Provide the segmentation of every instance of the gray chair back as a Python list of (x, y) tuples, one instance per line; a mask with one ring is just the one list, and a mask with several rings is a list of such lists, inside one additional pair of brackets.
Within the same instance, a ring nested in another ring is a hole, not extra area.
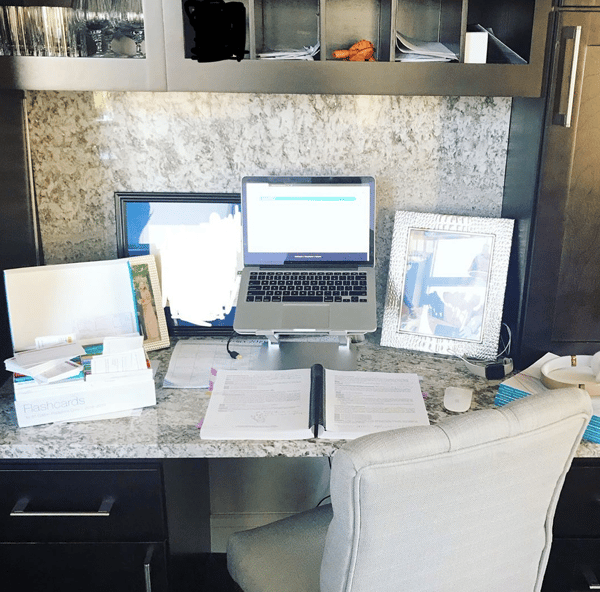
[(373, 434), (348, 443), (334, 455), (331, 482), (331, 495), (334, 515), (327, 532), (320, 576), (321, 592), (527, 592), (540, 590), (551, 544), (553, 516), (564, 478), (591, 415), (591, 403), (587, 393), (578, 389), (564, 389), (518, 400), (502, 408), (469, 413), (447, 419), (435, 425)]

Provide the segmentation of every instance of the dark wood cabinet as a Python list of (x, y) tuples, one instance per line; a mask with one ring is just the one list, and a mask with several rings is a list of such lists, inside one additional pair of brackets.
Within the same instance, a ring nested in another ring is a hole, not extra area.
[[(349, 0), (245, 0), (247, 12), (246, 55), (242, 61), (228, 60), (215, 63), (199, 63), (191, 58), (195, 34), (184, 10), (164, 9), (167, 89), (174, 91), (191, 91), (364, 94), (468, 96), (516, 96), (539, 97), (542, 92), (546, 37), (552, 0), (440, 0), (372, 0), (360, 2)], [(428, 42), (442, 42), (458, 56), (454, 62), (396, 62), (396, 31), (410, 38)], [(467, 28), (477, 24), (493, 33), (488, 44), (487, 64), (464, 63)], [(376, 49), (376, 62), (351, 62), (332, 58), (334, 50), (347, 48), (360, 39), (371, 40)], [(260, 53), (316, 45), (320, 48), (313, 61), (261, 59)], [(183, 31), (183, 47), (179, 37), (179, 31)]]
[[(40, 260), (35, 209), (30, 180), (25, 115), (23, 93), (19, 91), (0, 91), (0, 214), (0, 301), (0, 360), (13, 356), (4, 287), (4, 269), (36, 265)], [(2, 363), (0, 370), (0, 385), (8, 376)]]
[(0, 468), (0, 570), (6, 578), (19, 582), (19, 588), (27, 592), (46, 591), (81, 591), (166, 592), (168, 588), (167, 577), (167, 531), (161, 465), (157, 463), (103, 462), (75, 462), (44, 461), (40, 462), (3, 463)]
[[(182, 0), (143, 0), (146, 59), (132, 59), (22, 55), (0, 56), (0, 87), (40, 90), (205, 91), (222, 92), (375, 94), (428, 95), (523, 96), (538, 97), (542, 94), (544, 58), (548, 20), (553, 0), (308, 0), (243, 0), (246, 13), (246, 53), (243, 59), (200, 63), (191, 58), (195, 35)], [(452, 63), (396, 61), (396, 30), (408, 37), (427, 42), (442, 42), (458, 56)], [(494, 33), (486, 64), (464, 63), (467, 27), (477, 24)], [(376, 49), (376, 62), (350, 62), (332, 58), (333, 50), (347, 48), (361, 39), (371, 40)], [(261, 53), (314, 46), (318, 43), (320, 48), (313, 60), (269, 60), (260, 58)], [(199, 53), (205, 55), (210, 49), (201, 39)]]
[[(555, 15), (550, 73), (544, 121), (540, 138), (541, 146), (539, 164), (534, 150), (529, 151), (527, 158), (531, 168), (539, 169), (537, 200), (530, 220), (525, 214), (519, 221), (522, 228), (527, 227), (522, 244), (515, 247), (528, 255), (521, 258), (523, 290), (519, 304), (513, 302), (508, 308), (520, 306), (521, 312), (517, 335), (519, 368), (526, 367), (549, 351), (558, 355), (591, 354), (600, 349), (600, 187), (600, 144), (598, 137), (600, 120), (600, 10), (558, 10)], [(513, 121), (519, 109), (526, 110), (530, 104), (517, 101)], [(503, 215), (510, 216), (516, 212), (514, 201), (511, 207), (504, 208)], [(507, 184), (514, 183), (508, 171)], [(535, 122), (532, 118), (533, 132), (535, 136)]]
[(557, 508), (554, 522), (552, 547), (542, 589), (542, 592), (571, 592), (600, 589), (600, 465), (596, 459), (577, 458), (567, 475)]
[(104, 592), (110, 591), (146, 592), (167, 590), (166, 555), (166, 545), (162, 543), (104, 543), (100, 544), (78, 543), (33, 543), (0, 543), (0, 568), (7, 581), (18, 582), (18, 588), (24, 592)]

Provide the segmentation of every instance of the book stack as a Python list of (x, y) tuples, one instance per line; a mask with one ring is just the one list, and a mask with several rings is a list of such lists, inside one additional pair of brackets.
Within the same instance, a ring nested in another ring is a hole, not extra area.
[[(100, 419), (109, 416), (156, 404), (155, 387), (151, 366), (143, 347), (143, 338), (136, 334), (105, 338), (103, 344), (82, 346), (72, 344), (22, 352), (5, 361), (5, 367), (14, 373), (13, 378), (16, 416), (19, 427), (24, 427), (60, 421), (79, 421)], [(74, 353), (73, 357), (63, 358)]]
[[(19, 427), (31, 426), (45, 423), (110, 418), (137, 413), (138, 409), (156, 404), (154, 379), (146, 351), (169, 346), (155, 262), (153, 255), (126, 259), (41, 266), (4, 270), (4, 281), (14, 356), (5, 361), (6, 369), (14, 373), (15, 410)], [(30, 294), (41, 294), (32, 307)]]
[[(495, 398), (495, 404), (499, 406), (505, 405), (511, 401), (534, 394), (542, 394), (550, 390), (541, 383), (541, 367), (548, 361), (558, 357), (552, 353), (548, 353), (530, 367), (502, 382), (499, 386), (498, 392)], [(596, 443), (600, 443), (600, 401), (596, 398), (592, 398), (592, 404), (594, 413), (583, 436), (585, 440)]]

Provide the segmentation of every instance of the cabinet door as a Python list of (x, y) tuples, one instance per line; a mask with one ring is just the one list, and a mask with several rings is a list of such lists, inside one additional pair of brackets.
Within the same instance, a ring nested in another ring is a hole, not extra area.
[(588, 459), (576, 458), (566, 476), (557, 507), (553, 525), (553, 535), (555, 539), (567, 538), (574, 539), (600, 539), (600, 465), (596, 459)]
[(600, 542), (596, 539), (587, 540), (583, 539), (554, 539), (542, 587), (542, 592), (580, 592), (600, 589)]
[[(0, 56), (0, 89), (57, 90), (157, 91), (166, 90), (166, 78), (162, 13), (162, 0), (143, 0), (145, 59), (96, 57), (66, 57), (21, 55), (17, 56)], [(23, 5), (22, 1), (14, 0), (13, 5)], [(12, 0), (8, 0), (2, 3), (10, 6)]]
[(522, 334), (521, 367), (526, 366), (550, 350), (559, 355), (593, 353), (600, 348), (600, 214), (600, 143), (598, 139), (600, 120), (600, 13), (564, 12), (558, 15), (554, 49), (553, 67), (548, 101), (540, 182), (533, 243), (529, 264), (530, 272)]
[(167, 592), (166, 554), (164, 543), (110, 544), (30, 544), (0, 543), (0, 570), (6, 582), (14, 582), (17, 588), (26, 592), (108, 592)]
[(26, 542), (82, 542), (163, 540), (166, 536), (160, 475), (158, 470), (120, 470), (117, 466), (106, 470), (70, 470), (49, 468), (45, 470), (0, 470), (0, 529), (3, 541)]

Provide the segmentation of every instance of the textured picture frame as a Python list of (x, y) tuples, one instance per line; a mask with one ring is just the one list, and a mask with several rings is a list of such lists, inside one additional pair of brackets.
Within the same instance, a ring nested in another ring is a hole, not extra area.
[(398, 211), (395, 216), (388, 281), (382, 328), (381, 345), (442, 354), (463, 356), (484, 360), (495, 359), (497, 355), (514, 221), (509, 219), (472, 217)]

